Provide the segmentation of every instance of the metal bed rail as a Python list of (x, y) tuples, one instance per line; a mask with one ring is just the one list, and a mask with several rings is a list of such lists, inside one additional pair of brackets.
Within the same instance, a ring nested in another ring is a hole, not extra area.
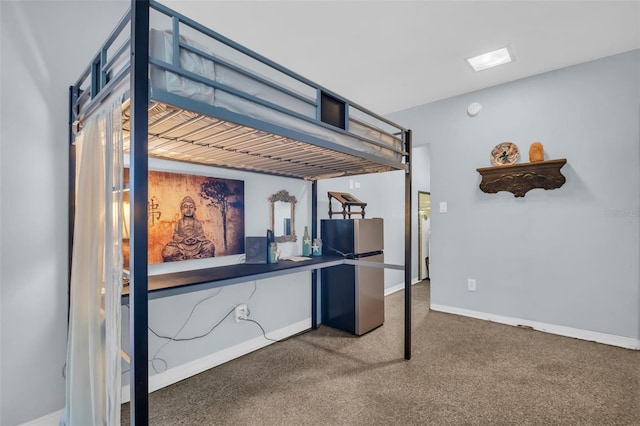
[(77, 131), (81, 121), (106, 99), (112, 92), (116, 88), (130, 76), (130, 39), (131, 9), (129, 8), (88, 65), (71, 88), (72, 95), (70, 123)]
[[(388, 150), (402, 157), (406, 156), (404, 136), (406, 129), (375, 113), (335, 93), (198, 23), (159, 3), (152, 0), (148, 6), (171, 20), (173, 45), (172, 64), (153, 57), (148, 58), (150, 66), (157, 68), (222, 91), (294, 118), (361, 141), (372, 146)], [(130, 76), (130, 37), (127, 30), (131, 24), (131, 12), (129, 8), (97, 53), (72, 87), (72, 112), (71, 123), (77, 132), (82, 120), (107, 98), (113, 89)], [(216, 64), (225, 67), (287, 96), (309, 105), (317, 111), (315, 118), (308, 116), (279, 104), (257, 97), (237, 89), (184, 69), (180, 65), (180, 52), (181, 48)], [(314, 96), (301, 94), (297, 91), (263, 76), (253, 70), (237, 65), (230, 61), (203, 51), (183, 40), (180, 33), (182, 24), (203, 36), (216, 41), (287, 78), (306, 86)], [(343, 103), (345, 111), (345, 129), (340, 128), (321, 121), (320, 113), (322, 93)], [(368, 130), (388, 136), (395, 144), (384, 143), (350, 131), (349, 123), (355, 123)], [(352, 110), (358, 114), (351, 114)]]
[[(371, 145), (390, 150), (402, 156), (406, 155), (404, 139), (405, 128), (353, 102), (245, 47), (177, 12), (152, 0), (149, 7), (171, 20), (172, 54), (172, 64), (153, 57), (149, 58), (150, 65), (225, 92), (290, 116), (359, 140)], [(265, 85), (286, 95), (310, 105), (316, 109), (316, 117), (310, 117), (276, 103), (263, 99), (216, 81), (208, 77), (183, 69), (180, 64), (180, 52), (181, 48), (216, 64), (230, 69), (258, 83)], [(299, 83), (310, 89), (309, 93), (315, 93), (314, 99), (303, 95), (291, 88), (263, 76), (254, 70), (238, 65), (216, 53), (206, 52), (183, 39), (185, 31), (182, 25), (194, 31), (200, 36), (214, 40), (243, 55), (257, 64), (263, 65), (284, 77)], [(344, 129), (328, 124), (320, 120), (321, 94), (328, 95), (344, 104), (346, 117)], [(349, 121), (353, 121), (367, 128), (384, 134), (398, 142), (400, 148), (360, 135), (349, 130)], [(361, 113), (358, 118), (349, 116), (352, 108)], [(383, 123), (391, 129), (385, 130), (378, 123)]]
[[(352, 118), (351, 110), (359, 112), (356, 118), (373, 131), (384, 130), (387, 126), (394, 130), (387, 133), (402, 143), (400, 149), (394, 149), (404, 160), (405, 186), (405, 360), (411, 357), (410, 275), (411, 223), (410, 215), (411, 201), (411, 132), (392, 122), (330, 91), (252, 51), (151, 0), (131, 0), (131, 6), (76, 82), (70, 89), (70, 168), (75, 158), (74, 133), (83, 119), (94, 111), (115, 90), (130, 82), (131, 121), (130, 125), (131, 191), (131, 249), (130, 276), (131, 319), (130, 326), (131, 356), (130, 380), (131, 384), (131, 424), (148, 424), (148, 280), (147, 248), (148, 236), (146, 222), (148, 194), (149, 129), (157, 124), (150, 125), (148, 116), (150, 104), (149, 68), (151, 61), (149, 54), (150, 12), (154, 10), (171, 18), (174, 31), (174, 46), (181, 46), (179, 32), (181, 23), (236, 50), (301, 83), (316, 89), (310, 104), (316, 108), (316, 119), (313, 123), (338, 132), (339, 128), (320, 123), (321, 95), (327, 95), (342, 103), (346, 127)], [(393, 169), (400, 169), (398, 162), (382, 159), (365, 153), (358, 156), (357, 161), (371, 160), (375, 164), (386, 164)], [(313, 234), (316, 235), (317, 186), (313, 179), (312, 207)], [(74, 214), (73, 196), (75, 185), (75, 173), (70, 170), (70, 217)], [(172, 62), (179, 65), (179, 49), (174, 50)], [(332, 148), (319, 141), (316, 148)], [(346, 128), (340, 132), (357, 138)], [(180, 97), (166, 93), (168, 100)], [(270, 87), (275, 88), (264, 81), (255, 80)], [(74, 231), (70, 220), (70, 237)], [(281, 92), (291, 97), (290, 90)], [(312, 279), (315, 291), (316, 275)], [(193, 53), (200, 49), (187, 49)], [(384, 149), (392, 149), (385, 144)]]

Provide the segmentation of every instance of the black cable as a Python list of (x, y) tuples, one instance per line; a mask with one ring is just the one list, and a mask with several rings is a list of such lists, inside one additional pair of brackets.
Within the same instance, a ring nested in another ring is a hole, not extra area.
[(176, 342), (196, 340), (207, 336), (225, 320), (229, 315), (235, 311), (235, 307), (225, 315), (210, 329), (205, 333), (199, 336), (194, 336), (187, 338), (177, 338), (177, 335), (184, 329), (197, 305), (207, 299), (204, 299), (196, 304), (185, 322), (178, 332), (172, 337), (159, 335), (150, 327), (147, 328), (156, 336), (162, 339), (166, 339), (166, 342), (158, 348), (150, 360), (152, 368), (157, 373), (161, 372), (155, 366), (155, 361), (161, 361), (164, 365), (164, 371), (168, 370), (168, 365), (165, 360), (157, 357), (160, 351), (170, 343), (174, 341)]
[[(270, 339), (272, 338), (267, 337), (267, 334), (262, 327), (259, 322), (248, 318), (246, 318), (242, 321), (248, 321), (253, 323), (259, 327), (260, 327), (260, 330), (262, 330), (262, 335), (265, 339), (270, 340), (273, 342), (278, 342), (281, 340)], [(251, 311), (247, 308), (248, 314), (249, 315), (251, 315)]]
[(248, 318), (243, 321), (248, 321), (256, 324), (261, 330), (264, 338), (267, 340), (275, 342), (280, 342), (280, 340), (278, 340), (272, 339), (266, 336), (266, 333), (264, 329), (259, 322), (256, 321)]
[[(165, 371), (167, 368), (167, 363), (164, 359), (160, 358), (155, 358), (155, 360), (161, 361), (165, 364)], [(121, 376), (130, 372), (130, 368), (122, 371), (121, 372)], [(148, 363), (152, 363), (152, 367), (153, 365), (153, 360), (154, 362), (153, 358), (152, 360), (148, 360)], [(155, 366), (154, 369), (155, 371)]]
[(160, 371), (156, 368), (155, 363), (157, 361), (161, 361), (164, 365), (164, 371), (168, 370), (168, 365), (166, 361), (165, 360), (154, 355), (154, 357), (150, 360), (148, 361), (150, 362), (153, 369), (155, 373), (160, 373)]
[[(222, 286), (218, 291), (218, 292), (199, 301), (195, 304), (187, 318), (184, 322), (182, 326), (173, 337), (159, 334), (150, 326), (148, 326), (148, 330), (158, 338), (167, 340), (158, 349), (149, 361), (154, 371), (159, 374), (159, 372), (155, 365), (155, 361), (161, 361), (164, 365), (164, 371), (168, 368), (167, 362), (163, 359), (157, 357), (158, 353), (168, 344), (171, 342), (179, 342), (190, 341), (206, 337), (210, 334), (230, 315), (234, 312), (237, 306), (236, 306), (228, 312), (215, 324), (207, 331), (203, 334), (184, 338), (179, 338), (177, 337), (187, 324), (192, 316), (195, 310), (199, 304), (217, 295), (222, 290)], [(283, 340), (278, 340), (267, 337), (265, 330), (260, 323), (251, 319), (247, 318), (242, 321), (248, 321), (254, 323), (260, 328), (264, 338), (267, 340), (274, 342), (280, 342)], [(254, 288), (249, 297), (249, 301), (257, 291), (257, 281), (254, 280)], [(126, 303), (127, 308), (130, 309), (129, 305)], [(340, 252), (344, 256), (348, 256), (345, 254)]]
[(327, 246), (327, 248), (329, 252), (333, 252), (342, 256), (345, 258), (351, 258), (355, 255), (352, 253), (345, 253), (338, 250), (333, 247), (329, 246)]
[(283, 342), (304, 334), (308, 332), (308, 330), (303, 330), (279, 340), (273, 339), (267, 337), (264, 328), (256, 321), (248, 318), (242, 321), (249, 321), (254, 323), (259, 326), (262, 331), (263, 335), (264, 338), (271, 341), (276, 342)]
[[(148, 325), (148, 330), (156, 336), (156, 337), (168, 340), (158, 348), (150, 360), (151, 366), (156, 373), (160, 372), (156, 367), (155, 363), (160, 360), (164, 365), (164, 371), (168, 370), (168, 364), (165, 360), (157, 356), (162, 349), (169, 343), (173, 341), (179, 342), (180, 341), (186, 341), (198, 339), (207, 336), (229, 316), (235, 309), (235, 308), (228, 313), (217, 323), (209, 330), (204, 334), (200, 336), (194, 336), (187, 338), (175, 338), (182, 331), (189, 321), (198, 305), (203, 302), (219, 294), (222, 289), (222, 286), (217, 292), (199, 301), (195, 304), (187, 318), (184, 322), (182, 326), (173, 337), (160, 335)], [(129, 305), (125, 304), (129, 310), (130, 309)]]
[[(235, 308), (229, 312), (216, 324), (208, 331), (204, 334), (200, 336), (195, 336), (188, 338), (175, 338), (184, 328), (192, 316), (198, 306), (205, 301), (210, 299), (216, 296), (221, 292), (222, 288), (221, 286), (216, 293), (209, 296), (197, 302), (193, 307), (187, 318), (184, 322), (182, 326), (178, 331), (173, 337), (161, 335), (156, 332), (148, 325), (148, 328), (156, 337), (173, 341), (185, 341), (194, 340), (200, 338), (205, 337), (209, 334), (231, 313), (235, 310)], [(128, 304), (125, 304), (126, 307), (130, 309)]]
[[(231, 314), (235, 311), (235, 305), (233, 309), (232, 309), (219, 320), (213, 327), (203, 334), (198, 336), (194, 336), (186, 338), (181, 338), (166, 336), (161, 335), (157, 333), (150, 327), (148, 327), (151, 332), (157, 337), (159, 338), (177, 342), (194, 340), (205, 337), (211, 333), (216, 328)], [(180, 330), (176, 335), (180, 332)]]
[(254, 285), (254, 288), (251, 294), (247, 300), (247, 301), (251, 300), (252, 296), (253, 297), (257, 290), (257, 281), (255, 280), (253, 281)]

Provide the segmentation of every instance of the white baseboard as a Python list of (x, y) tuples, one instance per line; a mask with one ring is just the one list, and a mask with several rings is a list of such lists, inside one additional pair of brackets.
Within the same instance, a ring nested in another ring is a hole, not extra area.
[[(640, 340), (597, 332), (534, 321), (504, 316), (437, 304), (431, 304), (431, 310), (485, 320), (513, 326), (525, 326), (543, 332), (630, 349), (640, 350)], [(207, 356), (154, 375), (149, 378), (149, 392), (155, 391), (212, 368), (273, 343), (260, 336), (250, 340)], [(311, 327), (311, 317), (269, 333), (269, 337), (278, 340), (306, 330)], [(22, 424), (21, 426), (57, 426), (64, 410), (60, 410)], [(404, 289), (404, 282), (384, 290), (385, 296)], [(122, 387), (122, 403), (130, 401), (129, 384)], [(418, 282), (414, 281), (412, 285)]]
[(60, 410), (55, 412), (39, 418), (24, 423), (19, 426), (58, 426), (62, 415), (64, 410)]
[[(150, 393), (190, 377), (244, 355), (274, 343), (261, 336), (255, 338), (241, 343), (214, 353), (207, 356), (181, 365), (167, 370), (163, 372), (149, 377), (149, 393)], [(270, 339), (280, 340), (311, 328), (311, 317), (274, 331), (268, 332), (267, 335)], [(130, 386), (125, 384), (122, 388), (121, 402), (125, 403), (130, 401)]]
[(448, 313), (515, 326), (521, 326), (530, 327), (535, 330), (539, 331), (588, 341), (592, 341), (613, 346), (636, 350), (640, 350), (640, 340), (626, 337), (586, 330), (529, 320), (492, 314), (455, 307), (436, 304), (431, 304), (431, 310)]
[[(384, 295), (387, 296), (396, 292), (404, 290), (405, 286), (404, 282), (403, 282), (390, 287), (385, 289)], [(412, 280), (411, 285), (414, 285), (421, 281), (416, 277), (413, 277)]]
[[(231, 347), (222, 350), (202, 358), (198, 359), (149, 377), (149, 393), (155, 391), (190, 377), (271, 344), (276, 342), (267, 340), (260, 336)], [(268, 337), (275, 340), (280, 340), (311, 328), (311, 317), (274, 331), (267, 333)], [(58, 426), (63, 410), (26, 422), (22, 426)], [(121, 403), (130, 402), (130, 386), (125, 384), (122, 388)]]

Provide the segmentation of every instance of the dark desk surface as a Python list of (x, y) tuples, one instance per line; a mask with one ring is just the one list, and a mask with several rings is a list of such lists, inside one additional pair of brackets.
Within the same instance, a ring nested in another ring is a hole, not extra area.
[[(293, 273), (307, 271), (343, 264), (346, 259), (336, 256), (317, 256), (303, 261), (281, 260), (276, 264), (238, 264), (156, 275), (148, 276), (148, 295), (149, 299), (159, 298), (189, 292), (236, 284), (249, 281), (268, 278)], [(125, 286), (123, 290), (122, 303), (126, 305), (129, 301), (129, 286)]]

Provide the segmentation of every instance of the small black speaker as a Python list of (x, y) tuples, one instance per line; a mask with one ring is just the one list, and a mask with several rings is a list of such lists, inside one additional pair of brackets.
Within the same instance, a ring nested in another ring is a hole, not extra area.
[(268, 241), (267, 237), (246, 237), (245, 240), (246, 264), (267, 264), (267, 257)]

